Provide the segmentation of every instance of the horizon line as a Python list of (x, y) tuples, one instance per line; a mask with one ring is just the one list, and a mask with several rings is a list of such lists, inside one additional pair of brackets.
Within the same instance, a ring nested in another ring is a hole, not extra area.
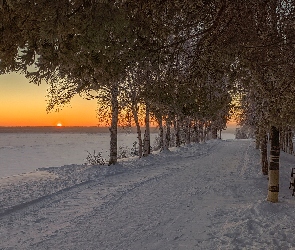
[[(43, 125), (45, 126), (39, 125), (34, 126), (30, 125), (20, 125), (4, 126), (0, 125), (0, 128), (26, 128), (30, 127), (35, 128), (39, 127), (57, 128), (76, 127), (97, 128), (108, 128), (111, 126), (96, 126), (92, 125), (88, 126), (83, 125), (64, 125), (60, 126), (52, 125)], [(136, 126), (122, 126), (118, 125), (118, 127), (123, 128), (136, 128)], [(149, 126), (152, 127), (158, 127), (156, 126)], [(139, 126), (142, 127), (146, 127), (144, 126)]]

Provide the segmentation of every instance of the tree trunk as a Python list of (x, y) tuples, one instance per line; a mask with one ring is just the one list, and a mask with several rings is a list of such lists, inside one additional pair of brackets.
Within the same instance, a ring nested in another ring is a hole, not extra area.
[(259, 130), (257, 129), (255, 133), (255, 148), (258, 149), (260, 148), (260, 139)]
[(170, 143), (171, 137), (170, 126), (170, 122), (168, 121), (166, 121), (166, 132), (165, 137), (164, 148), (165, 150), (169, 150)]
[(289, 153), (289, 132), (287, 129), (285, 136), (286, 137), (285, 144), (285, 152)]
[(195, 142), (198, 143), (200, 142), (199, 131), (198, 124), (198, 120), (196, 120), (194, 124), (194, 129), (193, 127), (195, 136)]
[(289, 129), (287, 129), (286, 133), (285, 137), (286, 135), (286, 151), (284, 151), (290, 154), (293, 154), (293, 145), (292, 136), (293, 138), (292, 131)]
[(133, 113), (134, 119), (136, 126), (137, 132), (137, 136), (139, 145), (138, 154), (139, 158), (143, 157), (142, 156), (143, 142), (142, 144), (141, 130), (138, 117), (137, 107), (132, 107), (132, 111)]
[(255, 148), (258, 149), (260, 148), (260, 140), (256, 135), (255, 143), (256, 141), (255, 146)]
[(175, 141), (176, 147), (180, 147), (181, 142), (180, 141), (180, 120), (178, 115), (177, 115), (174, 121), (175, 137)]
[(190, 132), (191, 132), (190, 130), (191, 126), (191, 122), (189, 117), (187, 117), (186, 120), (186, 143), (188, 146), (191, 142), (191, 136)]
[(271, 202), (278, 202), (279, 186), (279, 168), (280, 148), (280, 147), (279, 129), (273, 126), (271, 128), (271, 138), (272, 136), (271, 145), (270, 155), (269, 174), (268, 193), (267, 200)]
[(207, 122), (205, 122), (204, 127), (204, 141), (207, 141), (208, 139), (208, 129)]
[(261, 141), (260, 147), (261, 151), (261, 163), (262, 171), (263, 175), (268, 175), (268, 164), (267, 147), (267, 135), (263, 136), (263, 137)]
[(119, 111), (118, 96), (118, 88), (117, 86), (113, 86), (111, 92), (111, 99), (112, 117), (110, 131), (110, 154), (109, 165), (116, 164), (117, 162), (117, 135), (118, 115)]
[(149, 113), (149, 109), (147, 105), (146, 104), (146, 108), (145, 125), (146, 127), (144, 135), (144, 151), (143, 156), (148, 156), (150, 153), (150, 126)]
[(293, 149), (294, 151), (293, 146), (293, 134), (292, 130), (289, 130), (289, 153), (292, 154), (293, 154)]
[(218, 137), (218, 132), (216, 127), (214, 126), (213, 125), (211, 129), (212, 133), (212, 139), (217, 139)]
[(164, 142), (164, 134), (163, 125), (162, 116), (160, 116), (162, 115), (158, 116), (159, 130), (159, 138), (160, 136), (159, 146), (161, 151), (163, 150)]
[(199, 121), (199, 129), (200, 141), (202, 142), (206, 141), (204, 139), (204, 125), (203, 121)]

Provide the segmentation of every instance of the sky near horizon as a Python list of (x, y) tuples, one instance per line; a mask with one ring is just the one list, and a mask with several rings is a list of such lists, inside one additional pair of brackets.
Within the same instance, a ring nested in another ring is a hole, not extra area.
[[(70, 104), (58, 112), (52, 111), (49, 113), (46, 112), (47, 101), (46, 103), (47, 87), (48, 87), (44, 82), (39, 86), (28, 82), (30, 81), (24, 77), (26, 76), (16, 73), (9, 73), (11, 74), (0, 75), (0, 126), (57, 126), (57, 124), (62, 124), (62, 126), (96, 126), (100, 124), (96, 116), (96, 111), (97, 107), (96, 100), (86, 100), (78, 96), (77, 96), (72, 99)], [(229, 122), (228, 127), (236, 126), (235, 122)], [(101, 123), (100, 126), (104, 126)]]
[(78, 96), (74, 97), (69, 106), (65, 107), (59, 112), (52, 111), (47, 115), (46, 108), (47, 104), (46, 100), (47, 90), (47, 86), (44, 82), (39, 86), (28, 82), (30, 81), (24, 77), (26, 76), (16, 73), (9, 73), (11, 74), (0, 75), (0, 126), (56, 126), (59, 122), (64, 126), (97, 126), (99, 122), (96, 116), (97, 105), (95, 100), (86, 100)]

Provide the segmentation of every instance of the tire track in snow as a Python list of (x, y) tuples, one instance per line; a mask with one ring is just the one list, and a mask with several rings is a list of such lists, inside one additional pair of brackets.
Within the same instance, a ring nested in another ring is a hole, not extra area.
[[(213, 249), (217, 247), (227, 246), (232, 249), (237, 246), (247, 246), (246, 238), (240, 238), (234, 233), (236, 228), (245, 236), (258, 234), (261, 229), (258, 225), (260, 221), (249, 218), (249, 214), (256, 212), (261, 217), (259, 208), (252, 210), (253, 194), (257, 186), (251, 187), (251, 172), (250, 168), (252, 152), (249, 146), (250, 141), (229, 141), (216, 144), (197, 146), (198, 150), (203, 150), (201, 155), (193, 147), (180, 149), (174, 153), (163, 154), (159, 157), (145, 163), (140, 167), (132, 169), (119, 175), (109, 176), (101, 181), (79, 186), (51, 198), (50, 202), (42, 201), (3, 217), (0, 221), (0, 232), (2, 241), (0, 247), (18, 249), (149, 249)], [(245, 155), (248, 155), (249, 164), (245, 164)], [(242, 171), (245, 175), (248, 179), (241, 178)], [(139, 164), (139, 162), (125, 163), (127, 164)], [(257, 178), (256, 171), (253, 177)]]
[[(2, 215), (0, 222), (0, 232), (2, 241), (0, 247), (13, 247), (13, 249), (41, 249), (47, 241), (52, 239), (59, 235), (64, 235), (74, 227), (75, 228), (96, 214), (116, 205), (126, 194), (130, 193), (137, 188), (141, 187), (152, 181), (160, 181), (171, 174), (180, 170), (182, 167), (176, 164), (171, 166), (159, 165), (167, 162), (169, 159), (175, 163), (173, 154), (166, 157), (160, 156), (157, 165), (146, 168), (140, 168), (121, 173), (120, 175), (111, 175), (100, 181), (92, 181), (83, 183), (40, 198), (29, 202), (25, 204), (16, 205)], [(207, 149), (201, 154), (196, 155), (195, 158), (202, 157), (208, 151), (212, 150), (213, 145), (208, 144)], [(179, 152), (186, 157), (193, 157), (192, 152)]]
[[(77, 227), (61, 233), (55, 237), (39, 244), (34, 245), (32, 249), (40, 249), (47, 245), (52, 245), (61, 249), (82, 249), (86, 244), (89, 250), (99, 246), (99, 249), (208, 249), (215, 236), (211, 233), (215, 226), (213, 222), (215, 218), (221, 211), (226, 202), (233, 200), (229, 191), (224, 194), (224, 189), (221, 185), (229, 172), (224, 172), (227, 168), (233, 174), (229, 176), (230, 180), (235, 178), (234, 173), (240, 160), (241, 153), (230, 143), (222, 142), (213, 149), (210, 149), (208, 154), (204, 154), (195, 158), (191, 157), (185, 161), (173, 162), (175, 171), (143, 183), (136, 188), (126, 193), (115, 202), (105, 208), (99, 209), (89, 216), (84, 217)], [(223, 147), (229, 147), (235, 151), (235, 159), (230, 165), (229, 160), (222, 157), (227, 150)], [(79, 242), (71, 246), (72, 238), (79, 238)], [(84, 232), (82, 238), (80, 232)], [(165, 164), (172, 164), (171, 161)], [(220, 203), (215, 203), (219, 199)], [(206, 248), (202, 248), (205, 244)]]
[[(120, 177), (114, 175), (110, 175), (101, 182), (93, 182), (85, 183), (68, 188), (56, 193), (48, 195), (39, 199), (28, 202), (26, 206), (18, 205), (2, 216), (0, 222), (0, 231), (2, 238), (2, 243), (0, 243), (0, 247), (11, 246), (15, 249), (34, 249), (39, 249), (38, 245), (63, 233), (71, 230), (72, 224), (78, 225), (88, 218), (99, 212), (114, 206), (127, 194), (138, 187), (142, 187), (149, 182), (154, 181), (158, 182), (173, 172), (178, 172), (183, 166), (178, 158), (179, 164), (175, 164), (175, 159), (172, 154), (165, 157), (162, 155), (158, 157), (159, 162), (155, 166), (151, 166), (131, 170), (131, 173), (123, 173)], [(211, 151), (215, 144), (208, 144), (201, 148), (201, 153), (194, 156), (195, 152), (182, 148), (180, 154), (184, 157), (193, 157), (198, 158), (206, 155), (208, 151)], [(162, 163), (170, 164), (166, 162), (171, 160), (174, 164), (166, 166)]]

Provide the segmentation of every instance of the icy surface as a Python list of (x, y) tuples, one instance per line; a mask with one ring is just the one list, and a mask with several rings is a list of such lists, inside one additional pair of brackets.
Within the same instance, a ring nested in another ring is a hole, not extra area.
[(259, 163), (259, 151), (254, 148), (254, 142), (250, 140), (213, 140), (203, 144), (194, 144), (165, 152), (157, 153), (146, 158), (125, 160), (114, 166), (89, 166), (75, 165), (53, 168), (44, 168), (31, 173), (0, 179), (1, 194), (0, 231), (0, 249), (102, 249), (165, 249), (295, 249), (294, 221), (295, 217), (295, 199), (288, 188), (290, 167), (294, 165), (294, 157), (283, 153), (281, 160), (280, 203), (274, 204), (265, 201), (267, 190), (267, 178), (261, 174)]

